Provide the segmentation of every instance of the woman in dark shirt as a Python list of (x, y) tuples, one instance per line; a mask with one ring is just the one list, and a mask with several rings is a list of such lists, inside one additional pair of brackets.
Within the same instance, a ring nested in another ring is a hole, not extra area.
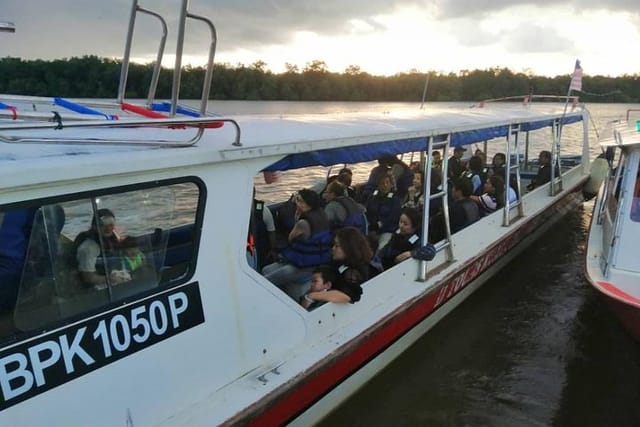
[(402, 208), (398, 228), (387, 245), (380, 250), (379, 255), (385, 270), (390, 268), (396, 264), (411, 257), (411, 251), (420, 246), (421, 242), (420, 235), (421, 221), (420, 214), (417, 209), (410, 207)]
[(358, 302), (362, 294), (361, 284), (370, 278), (370, 265), (373, 255), (370, 247), (364, 235), (356, 227), (344, 227), (336, 231), (332, 251), (333, 261), (332, 265), (336, 274), (336, 280), (331, 289), (324, 292), (312, 292), (304, 296), (311, 303), (315, 301), (324, 301), (338, 303), (353, 303)]

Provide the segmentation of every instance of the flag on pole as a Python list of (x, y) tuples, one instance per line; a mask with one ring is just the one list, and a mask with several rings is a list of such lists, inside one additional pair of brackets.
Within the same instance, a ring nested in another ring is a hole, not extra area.
[(576, 60), (574, 72), (572, 74), (572, 78), (570, 84), (569, 91), (573, 90), (580, 91), (581, 91), (582, 85), (582, 81), (583, 71), (579, 60)]

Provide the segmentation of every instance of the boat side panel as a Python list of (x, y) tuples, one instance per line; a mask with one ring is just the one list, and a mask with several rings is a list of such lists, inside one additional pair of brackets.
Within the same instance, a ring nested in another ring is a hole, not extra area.
[[(137, 424), (154, 425), (167, 418), (179, 408), (186, 408), (195, 401), (204, 399), (216, 390), (262, 365), (267, 365), (298, 345), (305, 337), (305, 325), (301, 315), (303, 310), (276, 288), (257, 279), (258, 275), (246, 262), (245, 249), (252, 194), (253, 177), (260, 166), (229, 163), (206, 167), (183, 168), (164, 173), (164, 177), (197, 176), (209, 184), (205, 212), (205, 220), (200, 239), (199, 258), (194, 275), (189, 283), (197, 287), (201, 300), (203, 320), (183, 332), (63, 384), (51, 391), (45, 392), (0, 412), (0, 425), (18, 425), (27, 420), (33, 425), (122, 425), (128, 410)], [(119, 186), (158, 178), (152, 173), (148, 178), (138, 175), (113, 179)], [(45, 197), (67, 191), (67, 187), (38, 190), (34, 195)], [(129, 321), (136, 302), (123, 308), (127, 313), (112, 312)], [(96, 183), (79, 183), (73, 188), (88, 191)], [(59, 409), (54, 416), (48, 411), (35, 410), (44, 407), (55, 407)], [(131, 387), (131, 377), (142, 378), (135, 387)], [(216, 185), (225, 185), (224, 193), (216, 192)], [(76, 396), (83, 396), (83, 404), (78, 408)], [(160, 408), (156, 402), (169, 402)], [(94, 418), (96, 413), (102, 414), (99, 419)]]

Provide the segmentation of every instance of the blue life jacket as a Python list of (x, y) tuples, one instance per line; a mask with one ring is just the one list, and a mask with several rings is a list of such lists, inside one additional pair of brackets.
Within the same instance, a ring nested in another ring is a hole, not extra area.
[(379, 190), (376, 190), (368, 201), (366, 213), (370, 229), (378, 233), (393, 232), (397, 229), (399, 219), (401, 212), (401, 201), (397, 195), (393, 193), (382, 194)]
[(322, 209), (318, 209), (302, 214), (300, 219), (304, 219), (309, 222), (311, 230), (310, 238), (297, 240), (293, 242), (281, 252), (288, 262), (300, 268), (313, 266), (330, 263), (332, 259), (331, 249), (332, 245), (332, 235), (330, 231), (328, 221)]

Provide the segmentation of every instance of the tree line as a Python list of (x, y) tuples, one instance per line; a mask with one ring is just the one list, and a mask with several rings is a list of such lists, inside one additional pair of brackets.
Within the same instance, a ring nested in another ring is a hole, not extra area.
[[(355, 101), (417, 102), (421, 100), (426, 78), (426, 73), (415, 71), (401, 73), (391, 76), (377, 76), (364, 72), (357, 66), (350, 66), (341, 73), (329, 72), (325, 61), (314, 60), (301, 69), (294, 65), (286, 64), (286, 72), (274, 73), (267, 69), (265, 61), (257, 61), (250, 65), (215, 64), (209, 99), (224, 100)], [(47, 61), (7, 57), (0, 59), (0, 92), (19, 95), (54, 96), (81, 98), (115, 98), (117, 94), (121, 62), (118, 60), (89, 56)], [(552, 77), (537, 76), (504, 68), (492, 68), (483, 70), (465, 70), (455, 73), (430, 72), (426, 101), (471, 101), (532, 93), (552, 95), (566, 95), (570, 79), (569, 74)], [(616, 77), (600, 76), (584, 76), (583, 82), (584, 93), (578, 94), (583, 102), (640, 102), (640, 74)], [(126, 93), (126, 98), (146, 98), (154, 65), (130, 64)], [(180, 95), (181, 99), (197, 99), (201, 97), (205, 68), (186, 66), (182, 72)], [(172, 69), (162, 68), (156, 94), (157, 99), (167, 99), (171, 97)]]

